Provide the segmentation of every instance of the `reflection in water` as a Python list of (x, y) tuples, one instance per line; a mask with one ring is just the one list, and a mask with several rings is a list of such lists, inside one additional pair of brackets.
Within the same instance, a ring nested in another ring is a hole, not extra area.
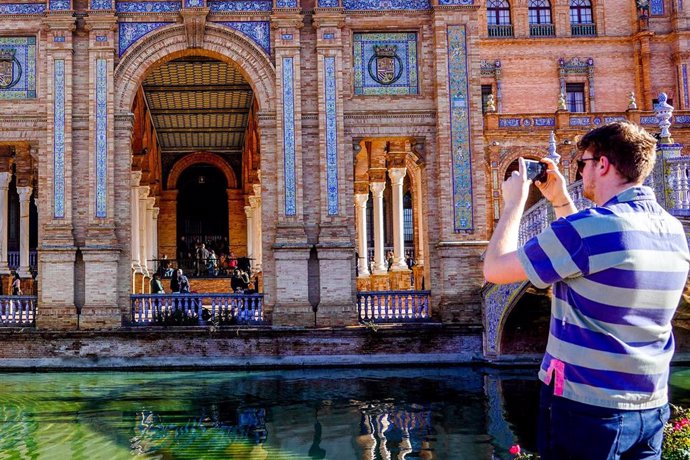
[(97, 459), (153, 458), (160, 459), (351, 459), (374, 460), (425, 459), (507, 459), (510, 444), (523, 441), (513, 434), (532, 431), (518, 428), (521, 420), (532, 423), (524, 414), (508, 414), (502, 382), (516, 378), (536, 387), (535, 370), (507, 373), (470, 368), (377, 370), (312, 370), (257, 372), (172, 372), (3, 374), (0, 389), (0, 458)]

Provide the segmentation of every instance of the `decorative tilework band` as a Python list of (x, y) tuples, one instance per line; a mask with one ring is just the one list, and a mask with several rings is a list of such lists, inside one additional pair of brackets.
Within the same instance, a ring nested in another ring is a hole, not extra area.
[(53, 143), (54, 165), (54, 176), (53, 180), (54, 190), (54, 218), (65, 218), (65, 199), (64, 195), (65, 191), (64, 164), (65, 142), (65, 60), (54, 60), (54, 100), (53, 104), (54, 114), (54, 138)]
[(113, 9), (113, 0), (91, 0), (90, 5), (90, 9), (93, 10), (109, 10)]
[(687, 64), (682, 64), (682, 77), (683, 85), (684, 109), (686, 110), (690, 109), (690, 97), (689, 93), (690, 91), (688, 87), (688, 71)]
[(456, 232), (473, 230), (473, 207), (469, 112), (468, 96), (469, 92), (467, 63), (466, 29), (464, 25), (449, 25), (447, 29), (448, 61), (448, 83), (450, 99), (450, 132), (452, 163), (452, 184), (454, 227)]
[(428, 0), (343, 0), (342, 5), (345, 10), (373, 10), (377, 11), (394, 10), (427, 10), (431, 8), (430, 1)]
[(50, 0), (49, 3), (49, 7), (51, 11), (53, 11), (70, 10), (71, 6), (70, 4), (70, 0)]
[(107, 215), (106, 185), (107, 187), (107, 61), (104, 59), (97, 59), (96, 64), (96, 143), (96, 218), (105, 218)]
[(293, 57), (284, 57), (282, 63), (283, 108), (283, 143), (284, 165), (284, 172), (285, 216), (296, 216), (296, 182), (295, 159), (295, 134), (294, 97), (294, 78)]
[(14, 3), (0, 4), (0, 14), (9, 14), (13, 15), (28, 14), (42, 14), (45, 12), (46, 6), (45, 2), (41, 3)]
[(659, 16), (664, 15), (664, 1), (662, 0), (651, 0), (650, 3), (650, 14), (655, 16)]
[(266, 53), (270, 55), (270, 21), (233, 21), (231, 22), (221, 22), (217, 23), (238, 31), (249, 38), (262, 48)]
[(325, 131), (326, 153), (327, 188), (328, 206), (328, 215), (337, 215), (339, 211), (338, 174), (337, 130), (337, 116), (336, 103), (337, 99), (336, 80), (336, 71), (335, 56), (324, 57), (324, 78), (326, 129)]
[(225, 1), (208, 1), (208, 7), (212, 13), (244, 11), (271, 11), (273, 6), (272, 0), (229, 0)]
[(116, 2), (116, 11), (119, 13), (135, 13), (144, 12), (148, 13), (169, 12), (178, 12), (181, 8), (181, 3), (178, 1), (167, 1), (145, 2)]

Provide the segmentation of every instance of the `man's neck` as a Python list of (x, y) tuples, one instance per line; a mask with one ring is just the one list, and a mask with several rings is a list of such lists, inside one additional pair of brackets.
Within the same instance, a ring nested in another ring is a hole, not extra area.
[(642, 182), (624, 182), (620, 181), (622, 182), (615, 183), (603, 188), (594, 201), (598, 206), (602, 206), (616, 196), (628, 189), (642, 185)]

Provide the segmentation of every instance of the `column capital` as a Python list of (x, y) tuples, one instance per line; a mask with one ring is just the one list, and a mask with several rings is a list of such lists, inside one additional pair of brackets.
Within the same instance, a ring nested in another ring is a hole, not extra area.
[(245, 206), (244, 209), (245, 213), (247, 218), (252, 218), (253, 216), (253, 210), (252, 206)]
[(157, 220), (160, 212), (160, 208), (156, 207), (153, 207), (152, 210), (152, 216), (154, 220)]
[(374, 196), (378, 198), (382, 198), (384, 189), (385, 189), (385, 182), (372, 182), (369, 184), (371, 192)]
[(261, 197), (259, 196), (251, 196), (247, 198), (249, 199), (248, 200), (252, 209), (258, 209), (258, 208), (261, 204)]
[(155, 197), (147, 197), (146, 199), (147, 211), (149, 211), (153, 209), (155, 205), (155, 201), (156, 201)]
[(23, 186), (25, 187), (17, 187), (17, 192), (19, 196), (20, 200), (20, 202), (25, 202), (29, 201), (30, 198), (32, 193), (32, 187), (28, 186)]
[(10, 181), (11, 183), (12, 173), (10, 172), (0, 172), (0, 189), (6, 191), (9, 186)]
[(148, 186), (141, 186), (141, 184), (138, 188), (138, 195), (140, 199), (145, 200), (148, 196), (150, 189), (150, 187)]
[(255, 183), (251, 185), (254, 193), (257, 197), (261, 197), (261, 190), (262, 188), (260, 183)]
[(392, 185), (402, 185), (405, 176), (407, 171), (406, 168), (392, 168), (388, 170), (388, 174), (390, 178)]
[(355, 199), (355, 203), (358, 208), (364, 208), (366, 207), (369, 195), (367, 194), (362, 194), (358, 193), (354, 195)]
[(134, 187), (138, 187), (140, 183), (142, 175), (142, 171), (134, 170), (132, 171), (131, 172), (131, 186)]

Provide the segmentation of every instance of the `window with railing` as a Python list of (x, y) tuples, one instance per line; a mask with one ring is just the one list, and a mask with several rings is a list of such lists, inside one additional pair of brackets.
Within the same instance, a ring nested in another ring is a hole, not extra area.
[(488, 33), (489, 37), (513, 37), (513, 29), (510, 16), (510, 5), (508, 1), (504, 0), (487, 0), (487, 15)]
[(571, 35), (576, 36), (592, 36), (596, 35), (596, 28), (593, 22), (592, 5), (590, 0), (570, 0), (570, 13)]
[(571, 112), (585, 112), (585, 87), (584, 83), (568, 83), (566, 86), (566, 99), (568, 110)]
[(530, 36), (551, 36), (555, 35), (555, 29), (552, 22), (551, 9), (551, 5), (549, 0), (530, 0), (528, 4), (528, 14), (530, 30)]

